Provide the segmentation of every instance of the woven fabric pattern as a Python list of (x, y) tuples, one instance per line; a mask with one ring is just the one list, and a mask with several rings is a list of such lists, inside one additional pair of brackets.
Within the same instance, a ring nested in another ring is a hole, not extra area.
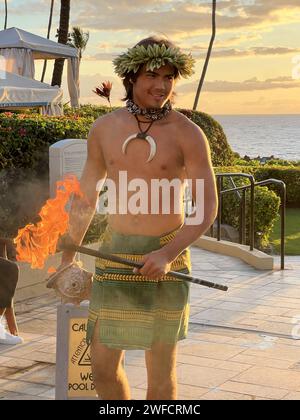
[[(189, 313), (189, 283), (185, 281), (166, 275), (159, 279), (149, 279), (139, 274), (134, 274), (131, 267), (98, 258), (96, 264), (90, 304), (87, 332), (87, 342), (90, 343), (93, 334), (96, 321), (99, 320), (97, 333), (99, 337), (99, 341), (109, 347), (124, 349), (149, 349), (154, 342), (160, 341), (173, 344), (185, 338), (187, 334)], [(144, 254), (159, 249), (173, 239), (176, 235), (177, 229), (161, 237), (138, 235), (124, 235), (114, 231), (108, 226), (102, 240), (100, 247), (101, 251), (117, 255), (136, 262), (140, 262)], [(191, 269), (189, 248), (187, 249), (172, 263), (171, 270), (189, 274)]]

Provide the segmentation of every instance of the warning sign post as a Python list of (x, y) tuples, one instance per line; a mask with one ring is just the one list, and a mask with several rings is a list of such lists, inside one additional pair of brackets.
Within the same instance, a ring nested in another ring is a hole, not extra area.
[(62, 400), (69, 399), (97, 399), (95, 388), (92, 379), (90, 354), (89, 347), (86, 342), (86, 334), (88, 311), (88, 303), (78, 307), (71, 304), (62, 304), (58, 306), (57, 313), (57, 331), (56, 360), (56, 399)]

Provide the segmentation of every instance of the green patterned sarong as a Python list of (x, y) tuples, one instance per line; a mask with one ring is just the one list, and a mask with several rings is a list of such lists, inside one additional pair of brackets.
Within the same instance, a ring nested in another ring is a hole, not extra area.
[[(158, 341), (173, 344), (185, 338), (187, 334), (189, 313), (189, 283), (171, 276), (166, 275), (159, 279), (148, 279), (144, 276), (132, 272), (133, 268), (125, 265), (98, 258), (96, 262), (95, 272), (89, 309), (89, 316), (87, 330), (87, 343), (91, 341), (96, 321), (99, 320), (98, 327), (99, 341), (109, 347), (123, 349), (150, 349), (153, 343)], [(105, 232), (100, 248), (102, 252), (114, 254), (133, 261), (140, 262), (143, 255), (161, 248), (175, 237), (178, 229), (166, 234), (162, 237), (138, 235), (125, 235), (114, 231), (108, 226)], [(189, 274), (191, 269), (190, 258), (190, 250), (186, 249), (171, 265), (171, 270)]]

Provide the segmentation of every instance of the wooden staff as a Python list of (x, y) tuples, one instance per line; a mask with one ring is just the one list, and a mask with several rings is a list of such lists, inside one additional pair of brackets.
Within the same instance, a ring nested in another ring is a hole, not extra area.
[[(119, 263), (125, 264), (132, 267), (140, 268), (144, 267), (142, 263), (133, 262), (118, 256), (105, 253), (98, 251), (85, 247), (71, 244), (67, 244), (61, 243), (59, 247), (61, 251), (62, 250), (68, 250), (82, 253), (88, 255), (108, 260)], [(173, 271), (169, 271), (167, 274), (186, 281), (208, 287), (213, 288), (224, 291), (228, 290), (227, 286), (205, 280), (193, 277), (183, 273)]]

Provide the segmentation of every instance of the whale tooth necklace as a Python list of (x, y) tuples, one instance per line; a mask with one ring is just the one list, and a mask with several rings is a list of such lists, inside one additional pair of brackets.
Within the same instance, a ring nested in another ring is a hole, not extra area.
[[(171, 111), (172, 107), (170, 101), (167, 102), (163, 108), (159, 109), (154, 108), (146, 109), (142, 109), (131, 100), (126, 101), (126, 106), (129, 112), (133, 114), (137, 121), (140, 132), (130, 135), (124, 142), (122, 146), (122, 150), (123, 154), (126, 154), (126, 149), (130, 141), (134, 139), (139, 139), (146, 140), (150, 147), (150, 153), (147, 162), (149, 162), (155, 157), (157, 147), (154, 138), (147, 133), (154, 122), (161, 119), (165, 116)], [(146, 117), (151, 120), (146, 130), (142, 130), (140, 123), (148, 123), (138, 119), (137, 115), (142, 115)]]
[(142, 129), (140, 123), (141, 121), (136, 117), (138, 116), (134, 115), (138, 123), (138, 126), (140, 130), (140, 132), (129, 136), (124, 142), (122, 148), (123, 155), (124, 154), (126, 154), (126, 148), (130, 141), (137, 138), (138, 139), (146, 140), (150, 146), (150, 153), (147, 162), (149, 162), (152, 160), (156, 153), (156, 144), (153, 138), (153, 137), (148, 134), (147, 133), (154, 122), (154, 120), (151, 121), (148, 127), (144, 132)]

